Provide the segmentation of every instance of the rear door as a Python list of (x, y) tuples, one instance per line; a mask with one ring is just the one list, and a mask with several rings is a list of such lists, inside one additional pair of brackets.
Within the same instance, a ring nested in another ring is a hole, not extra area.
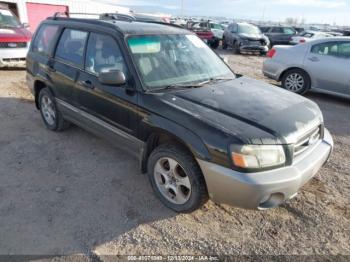
[(84, 50), (88, 36), (88, 32), (76, 29), (70, 28), (65, 28), (60, 37), (56, 50), (54, 58), (50, 59), (48, 63), (48, 69), (51, 73), (51, 77), (54, 84), (53, 88), (54, 88), (56, 98), (64, 101), (70, 104), (76, 104), (77, 102), (73, 96), (73, 90), (80, 73), (84, 66)]
[(26, 62), (27, 68), (27, 72), (33, 76), (38, 75), (45, 81), (49, 84), (51, 71), (50, 73), (47, 66), (52, 55), (53, 50), (59, 33), (59, 26), (57, 25), (43, 24), (35, 35), (35, 39), (33, 39), (32, 45), (30, 50), (28, 53)]
[(316, 88), (322, 89), (338, 93), (349, 93), (350, 75), (350, 42), (345, 43), (345, 42), (340, 43), (335, 41), (331, 41), (329, 42), (312, 45), (309, 52), (306, 56), (304, 62), (305, 68), (312, 78), (312, 86)]
[[(122, 52), (116, 38), (109, 35), (91, 32), (89, 38), (86, 51), (85, 70), (79, 75), (75, 91), (78, 103), (80, 109), (130, 135), (136, 136), (137, 132), (137, 92), (130, 80), (130, 76), (127, 64), (125, 62), (125, 57)], [(120, 86), (107, 85), (100, 83), (98, 77), (101, 72), (106, 72), (112, 70), (119, 70), (123, 72), (127, 79), (127, 84)]]

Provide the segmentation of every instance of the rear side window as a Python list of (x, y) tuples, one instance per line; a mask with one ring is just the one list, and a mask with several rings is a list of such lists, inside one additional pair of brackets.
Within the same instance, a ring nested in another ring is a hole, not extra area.
[(274, 33), (283, 33), (283, 29), (279, 27), (274, 27), (276, 28), (272, 28), (271, 32)]
[(38, 53), (45, 55), (49, 55), (50, 49), (52, 45), (52, 42), (58, 30), (58, 26), (54, 25), (44, 25), (42, 26), (41, 26), (33, 43), (32, 51)]
[(317, 44), (311, 47), (311, 53), (317, 54), (319, 55), (336, 56), (338, 55), (338, 43), (336, 42), (329, 42), (327, 43)]
[(84, 59), (84, 49), (88, 34), (87, 32), (77, 30), (69, 29), (65, 29), (61, 37), (57, 47), (55, 57), (59, 58), (80, 67), (83, 67)]

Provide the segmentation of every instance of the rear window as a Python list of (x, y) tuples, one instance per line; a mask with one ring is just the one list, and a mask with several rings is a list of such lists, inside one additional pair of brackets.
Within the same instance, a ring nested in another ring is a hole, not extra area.
[(45, 25), (41, 26), (33, 43), (32, 51), (38, 53), (45, 55), (47, 55), (50, 53), (50, 49), (52, 45), (52, 42), (58, 30), (58, 26), (54, 25)]
[(61, 37), (58, 45), (56, 51), (55, 57), (63, 60), (83, 68), (84, 58), (84, 49), (88, 34), (87, 32), (77, 30), (69, 29), (65, 29)]

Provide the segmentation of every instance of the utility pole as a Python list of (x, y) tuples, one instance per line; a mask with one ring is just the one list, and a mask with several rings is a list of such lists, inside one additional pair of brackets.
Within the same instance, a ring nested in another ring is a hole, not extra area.
[(183, 18), (184, 14), (184, 0), (181, 0), (181, 15)]
[(266, 4), (264, 4), (262, 15), (262, 22), (264, 22), (265, 18)]

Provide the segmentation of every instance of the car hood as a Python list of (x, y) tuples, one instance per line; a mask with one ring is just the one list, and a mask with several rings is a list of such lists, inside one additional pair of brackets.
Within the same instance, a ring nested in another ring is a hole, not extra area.
[(244, 39), (251, 40), (261, 40), (265, 39), (262, 34), (252, 34), (240, 33), (239, 36), (240, 37)]
[(31, 33), (26, 29), (22, 27), (20, 28), (0, 28), (0, 42), (27, 42), (31, 40)]
[[(301, 96), (286, 91), (280, 88), (246, 77), (242, 77), (236, 79), (203, 87), (171, 92), (161, 97), (163, 101), (177, 109), (187, 113), (226, 133), (237, 136), (237, 131), (239, 134), (239, 138), (247, 143), (268, 144), (290, 144), (295, 143), (298, 137), (302, 134), (319, 125), (323, 122), (322, 114), (318, 106), (313, 102)], [(261, 137), (262, 132), (251, 132), (258, 129), (269, 135)], [(239, 133), (236, 129), (240, 129)]]

